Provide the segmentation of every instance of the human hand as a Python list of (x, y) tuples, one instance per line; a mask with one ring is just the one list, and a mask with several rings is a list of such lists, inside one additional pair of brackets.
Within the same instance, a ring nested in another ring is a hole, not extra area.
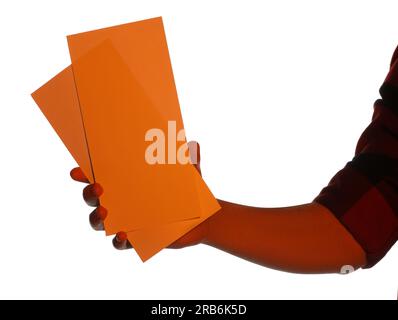
[[(104, 222), (107, 216), (107, 210), (100, 205), (100, 198), (104, 191), (100, 183), (95, 183), (86, 186), (83, 190), (83, 197), (88, 206), (95, 207), (89, 216), (89, 221), (92, 228), (97, 231), (104, 231)], [(169, 246), (169, 248), (181, 248), (198, 244), (205, 238), (208, 228), (208, 224), (206, 220)], [(200, 144), (194, 141), (188, 142), (192, 163), (201, 175), (200, 162)], [(126, 232), (118, 232), (112, 241), (114, 247), (119, 250), (129, 249), (133, 247), (128, 240)], [(78, 167), (71, 170), (70, 174), (73, 180), (84, 183), (89, 183), (89, 181), (81, 169)]]

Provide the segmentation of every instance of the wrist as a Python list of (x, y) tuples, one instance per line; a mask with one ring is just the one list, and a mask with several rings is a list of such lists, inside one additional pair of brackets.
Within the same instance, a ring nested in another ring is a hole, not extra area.
[(208, 245), (211, 245), (214, 233), (217, 232), (216, 223), (217, 218), (222, 212), (222, 202), (223, 201), (219, 200), (218, 201), (221, 207), (219, 211), (218, 211), (206, 220), (203, 223), (203, 234), (202, 238), (201, 243)]

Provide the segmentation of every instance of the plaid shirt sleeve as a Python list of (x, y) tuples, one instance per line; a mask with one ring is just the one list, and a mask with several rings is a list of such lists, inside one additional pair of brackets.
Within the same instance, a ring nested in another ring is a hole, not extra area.
[(354, 158), (340, 171), (333, 177), (328, 186), (324, 188), (314, 201), (323, 205), (329, 209), (353, 236), (367, 254), (367, 264), (364, 268), (370, 268), (383, 258), (398, 239), (398, 47), (393, 57), (389, 73), (380, 90), (382, 99), (375, 101), (373, 118), (371, 123), (362, 134), (358, 142)]

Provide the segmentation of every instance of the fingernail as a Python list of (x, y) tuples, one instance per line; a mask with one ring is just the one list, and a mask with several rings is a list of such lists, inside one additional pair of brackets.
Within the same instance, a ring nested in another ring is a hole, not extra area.
[(132, 248), (132, 247), (129, 241), (128, 240), (127, 234), (124, 232), (118, 232), (112, 241), (113, 242), (113, 246), (118, 250), (122, 250)]
[(119, 232), (115, 235), (117, 236), (115, 237), (117, 242), (121, 243), (127, 240), (127, 234), (124, 232)]
[(95, 211), (96, 211), (96, 213), (100, 220), (104, 221), (106, 218), (108, 213), (107, 209), (102, 206), (98, 206), (100, 207), (97, 207)]
[(89, 183), (89, 181), (85, 175), (84, 174), (80, 167), (78, 167), (71, 170), (70, 175), (73, 180)]
[(99, 197), (103, 194), (103, 190), (102, 186), (98, 183), (95, 183), (91, 185), (92, 187), (92, 191), (94, 196)]
[(95, 207), (99, 206), (99, 199), (98, 199), (103, 193), (103, 189), (100, 184), (96, 183), (83, 188), (83, 197), (87, 204), (91, 206), (95, 206)]

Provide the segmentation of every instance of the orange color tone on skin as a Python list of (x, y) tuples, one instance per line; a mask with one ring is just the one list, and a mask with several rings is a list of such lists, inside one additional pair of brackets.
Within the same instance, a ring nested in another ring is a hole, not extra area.
[[(264, 266), (289, 272), (302, 273), (339, 273), (346, 264), (355, 268), (366, 266), (366, 254), (356, 241), (328, 209), (316, 203), (284, 208), (259, 208), (240, 205), (220, 200), (221, 210), (170, 245), (169, 248), (181, 248), (202, 243), (214, 247)], [(118, 249), (130, 249), (133, 245), (121, 234), (113, 239), (113, 245)], [(71, 177), (78, 181), (85, 182), (76, 174)], [(98, 200), (94, 192), (94, 198), (85, 200), (93, 201)], [(199, 161), (197, 168), (201, 165)]]
[[(169, 246), (173, 248), (179, 248), (200, 243), (205, 243), (266, 266), (293, 272), (339, 272), (342, 265), (362, 266), (366, 264), (365, 253), (351, 236), (328, 210), (317, 204), (310, 204), (299, 207), (272, 209), (265, 209), (253, 208), (220, 201), (222, 208), (217, 214), (197, 226), (192, 225), (187, 229), (180, 230), (182, 237)], [(34, 95), (35, 99), (51, 122), (75, 159), (84, 159), (77, 150), (83, 150), (82, 155), (87, 154), (83, 144), (77, 146), (73, 143), (84, 141), (84, 131), (80, 132), (81, 138), (73, 138), (80, 127), (74, 117), (65, 122), (66, 117), (54, 117), (51, 113), (54, 106), (59, 106), (60, 110), (69, 110), (77, 100), (73, 99), (74, 91), (64, 89), (72, 87), (73, 80), (71, 70), (66, 69), (61, 75), (61, 81), (53, 80)], [(89, 186), (85, 190), (84, 195), (87, 202), (94, 206), (99, 204), (98, 198), (103, 191), (101, 187)], [(103, 223), (106, 218), (95, 210), (90, 215), (90, 223), (95, 230), (104, 230)], [(113, 244), (119, 249), (132, 248), (130, 242), (123, 237), (114, 237)], [(79, 167), (70, 172), (73, 179), (86, 183), (90, 181)], [(60, 105), (58, 101), (64, 101), (65, 105)], [(62, 78), (66, 76), (70, 77), (68, 81)], [(47, 94), (54, 99), (47, 100)], [(78, 160), (79, 165), (85, 161)], [(69, 94), (58, 96), (64, 92)], [(244, 227), (245, 232), (239, 231)], [(90, 169), (83, 170), (90, 173)], [(90, 162), (87, 157), (86, 163)], [(60, 87), (54, 85), (58, 83)]]
[[(193, 208), (191, 212), (183, 212), (188, 216), (193, 217), (199, 214), (193, 211), (198, 208), (201, 219), (188, 220), (133, 232), (125, 232), (118, 230), (113, 242), (117, 249), (129, 249), (133, 245), (144, 261), (165, 246), (179, 248), (200, 243), (210, 245), (256, 263), (285, 271), (307, 273), (339, 272), (344, 265), (350, 265), (357, 268), (366, 264), (365, 252), (327, 209), (316, 203), (293, 207), (272, 209), (251, 207), (220, 201), (222, 209), (212, 216), (219, 206), (209, 198), (210, 192), (195, 171), (194, 179), (189, 180), (194, 185), (196, 199), (183, 198)], [(111, 39), (111, 46), (105, 46), (103, 53), (109, 54), (113, 46), (120, 55), (119, 60), (111, 52), (113, 63), (122, 60), (131, 72), (120, 71), (129, 84), (130, 90), (140, 88), (151, 97), (150, 101), (141, 95), (140, 99), (158, 111), (152, 118), (177, 120), (178, 128), (183, 128), (164, 35), (159, 33), (163, 28), (161, 19), (157, 18), (144, 22), (105, 29), (73, 36), (68, 38), (71, 53), (74, 66), (86, 68), (93, 60), (82, 63), (89, 53), (106, 39)], [(72, 70), (68, 68), (33, 95), (46, 116), (82, 169), (78, 168), (71, 171), (72, 178), (79, 181), (93, 183), (94, 179), (79, 110), (79, 102), (75, 90)], [(106, 201), (107, 194), (116, 189), (115, 197), (125, 208), (124, 214), (138, 215), (143, 213), (131, 211), (136, 204), (134, 200), (135, 194), (128, 193), (130, 186), (124, 185), (122, 180), (113, 188), (108, 188), (107, 181), (98, 179), (98, 183), (86, 187), (83, 192), (84, 198), (89, 205), (97, 207), (90, 215), (90, 222), (94, 229), (102, 231), (112, 215), (106, 207), (101, 207)], [(90, 68), (82, 73), (77, 70), (77, 76), (87, 76), (85, 83), (89, 83), (97, 73), (105, 70), (97, 69), (98, 61), (90, 67), (95, 74), (86, 75)], [(118, 165), (108, 168), (107, 174), (112, 175), (121, 169)], [(125, 41), (132, 33), (139, 41)], [(126, 92), (127, 96), (137, 94), (138, 89), (131, 93)], [(103, 140), (99, 135), (96, 142), (100, 144)], [(87, 106), (81, 105), (83, 113)], [(177, 211), (169, 214), (178, 216)], [(93, 118), (100, 117), (93, 112)], [(150, 38), (158, 41), (145, 41)], [(150, 64), (141, 63), (150, 60)], [(142, 152), (132, 147), (133, 151)], [(109, 105), (113, 105), (112, 101), (108, 101)]]
[(208, 221), (207, 231), (201, 241), (207, 244), (268, 267), (285, 271), (301, 273), (329, 273), (340, 272), (343, 266), (349, 265), (358, 268), (366, 264), (365, 253), (356, 241), (328, 209), (316, 203), (312, 203), (299, 206), (282, 208), (256, 208), (220, 201), (222, 210)]

